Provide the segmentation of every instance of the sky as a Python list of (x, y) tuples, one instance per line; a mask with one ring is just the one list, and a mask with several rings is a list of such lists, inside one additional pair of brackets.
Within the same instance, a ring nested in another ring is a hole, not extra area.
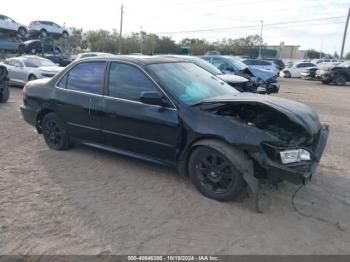
[[(123, 33), (128, 34), (142, 30), (148, 33), (157, 33), (163, 36), (171, 36), (174, 40), (178, 41), (184, 38), (203, 38), (210, 41), (215, 41), (225, 38), (238, 38), (253, 34), (260, 34), (262, 20), (264, 25), (263, 30), (264, 42), (271, 45), (278, 45), (283, 42), (287, 45), (300, 45), (300, 49), (311, 49), (322, 50), (327, 53), (340, 52), (347, 13), (350, 5), (350, 0), (192, 0), (111, 0), (87, 1), (61, 0), (52, 2), (47, 0), (18, 0), (7, 2), (1, 6), (1, 13), (10, 17), (20, 23), (27, 24), (33, 20), (49, 20), (70, 27), (77, 27), (86, 30), (94, 29), (119, 30), (121, 4), (124, 4), (124, 14)], [(348, 33), (345, 49), (345, 53), (350, 52), (350, 32)], [(177, 33), (185, 31), (207, 30), (229, 28), (225, 30)], [(340, 17), (327, 20), (304, 21), (312, 19), (327, 18), (330, 17)], [(284, 22), (301, 21), (305, 22), (291, 23)]]

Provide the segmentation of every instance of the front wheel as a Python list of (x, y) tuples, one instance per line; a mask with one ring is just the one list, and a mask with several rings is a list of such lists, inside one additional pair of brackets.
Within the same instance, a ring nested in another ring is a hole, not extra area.
[(48, 113), (44, 118), (42, 122), (42, 132), (45, 140), (49, 148), (56, 150), (65, 150), (69, 148), (69, 136), (66, 129), (64, 124), (60, 118), (54, 113)]
[(337, 86), (344, 86), (346, 83), (346, 76), (342, 74), (338, 74), (336, 75), (335, 76), (333, 80), (334, 82)]
[[(188, 168), (190, 175), (191, 181), (202, 194), (207, 197), (219, 201), (228, 201), (237, 199), (241, 194), (245, 186), (242, 174), (234, 162), (238, 160), (231, 148), (225, 145), (219, 148), (214, 142), (211, 146), (209, 142), (207, 145), (197, 147), (190, 156)], [(247, 164), (246, 162), (241, 164)]]
[(18, 30), (18, 35), (22, 37), (25, 37), (27, 33), (27, 31), (24, 27), (20, 27)]
[(64, 38), (68, 38), (69, 35), (67, 31), (63, 31), (62, 36)]

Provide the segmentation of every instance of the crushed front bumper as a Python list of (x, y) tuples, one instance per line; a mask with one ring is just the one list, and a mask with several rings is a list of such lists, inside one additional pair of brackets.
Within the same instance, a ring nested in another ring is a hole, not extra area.
[(283, 180), (285, 180), (295, 184), (307, 184), (311, 179), (315, 172), (324, 150), (326, 145), (329, 133), (329, 128), (327, 125), (323, 125), (316, 140), (309, 148), (303, 148), (307, 150), (311, 153), (312, 159), (309, 161), (303, 161), (295, 163), (287, 164), (283, 164), (277, 161), (273, 160), (265, 153), (253, 153), (252, 156), (263, 168), (265, 170), (268, 177), (272, 182), (277, 182)]

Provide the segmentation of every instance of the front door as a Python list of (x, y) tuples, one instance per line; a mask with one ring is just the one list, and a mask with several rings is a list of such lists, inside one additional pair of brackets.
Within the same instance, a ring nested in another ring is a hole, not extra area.
[(103, 98), (102, 94), (106, 64), (106, 62), (84, 62), (77, 65), (65, 74), (58, 83), (55, 90), (56, 94), (56, 111), (61, 118), (63, 119), (67, 126), (70, 136), (81, 139), (86, 141), (101, 142), (101, 118), (102, 102)]
[(172, 105), (167, 107), (151, 105), (141, 103), (139, 99), (141, 92), (146, 91), (153, 91), (158, 92), (164, 95), (154, 82), (139, 68), (130, 64), (116, 62), (112, 62), (110, 66), (106, 94), (103, 103), (102, 131), (105, 145), (110, 145), (129, 152), (165, 161), (176, 162), (176, 146), (178, 135), (178, 115), (177, 111)]

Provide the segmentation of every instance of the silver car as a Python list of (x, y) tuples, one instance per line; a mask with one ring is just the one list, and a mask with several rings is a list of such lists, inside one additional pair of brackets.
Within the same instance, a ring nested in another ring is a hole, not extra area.
[(29, 81), (42, 78), (53, 77), (56, 73), (60, 72), (63, 68), (58, 66), (51, 61), (47, 59), (36, 56), (23, 56), (21, 57), (11, 58), (6, 60), (4, 63), (8, 71), (8, 76), (10, 84), (15, 84), (24, 85)]

